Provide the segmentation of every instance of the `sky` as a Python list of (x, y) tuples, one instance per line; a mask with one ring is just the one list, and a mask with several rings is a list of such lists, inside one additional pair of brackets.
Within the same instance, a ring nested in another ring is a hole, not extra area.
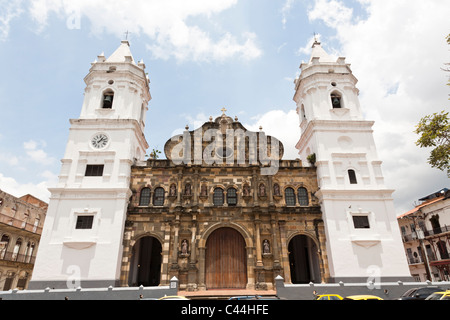
[(85, 86), (84, 80), (92, 63), (100, 53), (110, 56), (125, 38), (129, 40), (135, 60), (144, 60), (151, 83), (150, 88), (152, 96), (146, 121), (146, 137), (150, 147), (162, 150), (166, 141), (189, 125), (191, 130), (200, 126), (211, 117), (218, 117), (225, 106), (230, 117), (236, 116), (247, 129), (257, 131), (261, 125), (266, 133), (278, 138), (284, 145), (286, 160), (299, 157), (295, 148), (301, 134), (294, 100), (294, 79), (300, 75), (300, 63), (309, 60), (313, 40), (316, 36), (330, 55), (345, 57), (359, 81), (360, 101), (366, 119), (375, 121), (374, 136), (387, 188), (396, 190), (393, 195), (397, 214), (401, 214), (413, 208), (420, 198), (450, 185), (446, 173), (429, 167), (427, 160), (430, 150), (416, 147), (415, 126), (423, 116), (449, 109), (449, 73), (442, 70), (450, 60), (449, 49), (445, 38), (450, 32), (450, 6), (447, 0), (213, 0), (0, 0), (0, 189), (18, 197), (29, 193), (47, 202), (51, 193), (46, 189), (56, 184), (69, 133), (69, 119), (77, 119), (80, 114)]

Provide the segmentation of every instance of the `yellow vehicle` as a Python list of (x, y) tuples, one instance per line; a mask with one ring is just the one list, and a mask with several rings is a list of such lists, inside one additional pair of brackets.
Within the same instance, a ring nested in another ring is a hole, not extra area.
[(445, 290), (447, 291), (435, 292), (428, 296), (425, 300), (450, 300), (450, 290)]
[(158, 299), (159, 300), (191, 300), (183, 296), (165, 296)]
[(353, 296), (348, 296), (343, 299), (344, 300), (383, 300), (382, 298), (372, 295), (351, 295)]
[(317, 295), (317, 299), (315, 300), (344, 300), (342, 299), (344, 298), (337, 294), (320, 294), (322, 295)]

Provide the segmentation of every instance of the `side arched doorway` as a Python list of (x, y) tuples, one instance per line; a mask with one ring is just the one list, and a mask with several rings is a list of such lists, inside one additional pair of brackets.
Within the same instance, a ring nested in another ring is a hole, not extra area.
[(232, 228), (220, 228), (212, 233), (208, 238), (206, 244), (206, 256), (205, 261), (206, 285), (207, 289), (245, 289), (247, 285), (247, 270), (246, 247), (245, 241), (241, 234), (236, 230)]
[(292, 284), (303, 284), (312, 282), (317, 283), (321, 282), (320, 268), (317, 245), (310, 237), (303, 235), (296, 235), (289, 243), (288, 249), (289, 253), (289, 260), (291, 279)]
[(137, 241), (133, 248), (130, 267), (129, 286), (157, 286), (160, 284), (162, 255), (162, 247), (160, 241), (153, 237), (148, 236), (142, 238)]

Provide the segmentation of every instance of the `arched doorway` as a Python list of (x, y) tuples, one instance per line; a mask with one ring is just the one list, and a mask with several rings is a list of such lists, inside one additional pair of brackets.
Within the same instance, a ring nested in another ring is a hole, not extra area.
[(133, 247), (130, 270), (129, 281), (129, 286), (157, 286), (160, 284), (160, 280), (162, 256), (162, 247), (160, 242), (155, 238), (150, 236), (139, 239)]
[(247, 285), (247, 272), (246, 249), (245, 240), (239, 232), (232, 228), (222, 228), (213, 232), (208, 238), (206, 245), (206, 285), (207, 289), (244, 289)]
[(309, 237), (304, 235), (298, 235), (291, 239), (288, 246), (291, 281), (294, 284), (303, 284), (312, 282), (317, 283), (321, 282), (320, 270), (318, 252), (316, 243)]

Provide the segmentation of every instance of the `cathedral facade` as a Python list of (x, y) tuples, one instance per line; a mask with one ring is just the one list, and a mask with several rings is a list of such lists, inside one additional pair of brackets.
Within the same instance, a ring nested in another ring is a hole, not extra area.
[(87, 76), (84, 102), (79, 119), (72, 119), (69, 137), (57, 186), (53, 187), (30, 289), (124, 286), (150, 286), (167, 285), (174, 276), (179, 279), (180, 288), (190, 290), (241, 288), (266, 290), (273, 288), (275, 276), (281, 275), (287, 283), (310, 283), (398, 281), (410, 279), (393, 205), (392, 190), (386, 188), (373, 136), (373, 122), (364, 119), (358, 97), (357, 80), (344, 58), (332, 59), (316, 40), (313, 46), (310, 61), (301, 65), (301, 75), (295, 82), (295, 96), (301, 132), (297, 146), (300, 159), (283, 160), (284, 146), (277, 138), (248, 130), (236, 119), (223, 114), (199, 127), (169, 139), (164, 147), (165, 159), (145, 158), (148, 145), (144, 133), (146, 114), (151, 97), (150, 84), (143, 61), (135, 62), (128, 41), (122, 41), (120, 47), (107, 59), (102, 53), (92, 65)]
[[(186, 130), (184, 134), (170, 139), (165, 146), (166, 160), (150, 159), (143, 164), (133, 166), (131, 176), (133, 197), (129, 205), (124, 237), (124, 255), (122, 264), (121, 285), (127, 286), (167, 284), (174, 275), (180, 280), (180, 289), (198, 290), (228, 288), (253, 289), (272, 289), (275, 277), (281, 275), (290, 282), (296, 283), (323, 282), (329, 279), (325, 245), (324, 227), (319, 203), (314, 195), (318, 188), (315, 168), (303, 166), (300, 160), (282, 160), (284, 146), (273, 137), (266, 137), (263, 132), (249, 132), (239, 121), (224, 114), (193, 131)], [(264, 169), (270, 169), (269, 164), (264, 165), (261, 156), (269, 155), (279, 151), (272, 159), (276, 174), (265, 175)], [(196, 137), (198, 142), (198, 153), (202, 159), (194, 159)], [(213, 132), (218, 139), (204, 139), (208, 132)], [(239, 149), (242, 144), (242, 161), (239, 161)], [(179, 162), (171, 157), (179, 155), (181, 150)]]

